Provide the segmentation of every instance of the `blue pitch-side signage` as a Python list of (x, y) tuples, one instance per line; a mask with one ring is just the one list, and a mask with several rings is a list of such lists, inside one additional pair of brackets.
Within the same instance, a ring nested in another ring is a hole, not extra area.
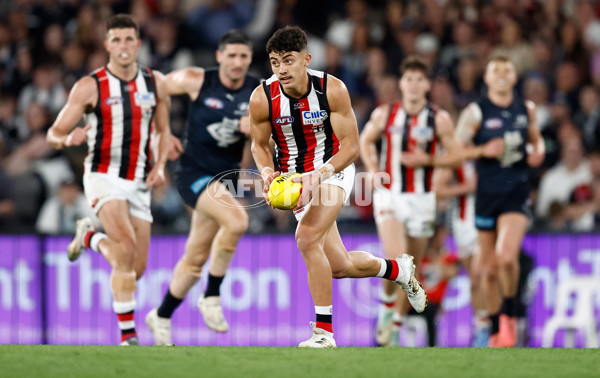
[[(108, 263), (97, 253), (86, 252), (74, 263), (69, 263), (65, 251), (70, 238), (63, 237), (39, 238), (35, 236), (0, 236), (0, 343), (42, 343), (44, 330), (47, 342), (54, 344), (118, 344), (119, 330), (111, 307), (110, 272)], [(309, 322), (314, 320), (314, 308), (306, 281), (306, 269), (302, 258), (296, 247), (293, 235), (259, 235), (243, 237), (222, 287), (223, 308), (231, 328), (227, 334), (219, 334), (207, 329), (194, 305), (205, 287), (206, 277), (202, 278), (175, 314), (172, 322), (173, 338), (175, 345), (294, 345), (310, 336)], [(526, 238), (523, 248), (534, 259), (534, 268), (528, 280), (530, 346), (540, 347), (543, 326), (552, 314), (555, 305), (557, 284), (573, 274), (600, 277), (600, 237), (595, 235), (531, 235)], [(333, 319), (336, 340), (340, 346), (370, 346), (374, 344), (374, 327), (379, 301), (380, 279), (334, 279)], [(152, 238), (146, 273), (138, 283), (136, 325), (143, 344), (151, 345), (151, 337), (143, 320), (146, 313), (159, 304), (170, 281), (172, 269), (184, 250), (186, 236), (158, 236)], [(438, 319), (438, 346), (468, 346), (471, 338), (471, 316), (468, 278), (463, 273), (451, 281), (443, 305), (444, 310)], [(380, 246), (376, 235), (343, 235), (347, 250), (366, 250), (381, 255)], [(426, 344), (425, 330), (416, 318), (412, 327), (405, 327), (401, 336), (406, 344), (411, 340), (422, 346)], [(556, 339), (556, 346), (564, 345), (561, 333)], [(584, 345), (578, 338), (577, 346)]]

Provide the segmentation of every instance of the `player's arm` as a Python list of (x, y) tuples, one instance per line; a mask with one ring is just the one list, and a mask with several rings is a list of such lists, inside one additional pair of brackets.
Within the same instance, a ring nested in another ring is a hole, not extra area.
[(440, 199), (449, 198), (472, 193), (476, 190), (476, 180), (467, 181), (463, 183), (453, 183), (452, 180), (453, 173), (451, 169), (445, 168), (436, 168), (433, 175), (432, 182), (432, 186), (437, 198)]
[(154, 137), (158, 138), (158, 152), (154, 166), (146, 179), (147, 186), (150, 187), (162, 185), (165, 181), (165, 176), (164, 171), (170, 148), (171, 148), (171, 136), (169, 120), (170, 99), (168, 93), (164, 75), (157, 71), (153, 71), (156, 85), (157, 97), (157, 103), (154, 117), (155, 133)]
[[(168, 95), (169, 96), (187, 95), (191, 101), (195, 101), (199, 94), (203, 84), (205, 75), (204, 69), (199, 67), (190, 67), (173, 71), (165, 76), (165, 88)], [(171, 149), (169, 153), (169, 160), (177, 160), (183, 152), (183, 147), (180, 139), (172, 135), (171, 136)]]
[(302, 207), (310, 202), (312, 198), (312, 194), (316, 189), (320, 183), (326, 180), (337, 172), (340, 172), (357, 159), (359, 155), (359, 137), (357, 123), (351, 104), (350, 97), (347, 88), (341, 80), (329, 75), (328, 77), (327, 98), (330, 109), (330, 122), (334, 133), (339, 141), (340, 147), (337, 153), (324, 165), (318, 169), (291, 180), (297, 182), (302, 182), (302, 192), (298, 201), (297, 208)]
[(173, 71), (166, 75), (165, 78), (167, 94), (170, 96), (182, 95), (186, 95), (193, 101), (195, 101), (199, 94), (204, 81), (205, 72), (203, 68), (197, 67), (191, 67)]
[(496, 138), (489, 141), (485, 145), (473, 146), (473, 140), (475, 135), (481, 126), (482, 120), (482, 113), (479, 105), (475, 103), (470, 103), (463, 111), (460, 115), (457, 124), (455, 135), (461, 144), (461, 149), (464, 160), (472, 160), (484, 157), (489, 158), (497, 157), (501, 155), (504, 149), (504, 143), (502, 138)]
[(543, 163), (545, 156), (545, 144), (536, 120), (535, 105), (532, 101), (526, 101), (526, 105), (529, 117), (528, 133), (527, 158), (528, 165), (532, 167), (538, 167)]
[(47, 141), (50, 146), (55, 149), (62, 149), (71, 146), (76, 146), (85, 142), (87, 138), (86, 132), (91, 128), (91, 125), (87, 125), (83, 128), (73, 128), (81, 118), (85, 112), (87, 108), (92, 107), (96, 104), (98, 95), (95, 80), (89, 76), (85, 76), (74, 85), (69, 95), (67, 102), (58, 115), (55, 121), (47, 133)]
[(264, 91), (261, 85), (254, 90), (250, 98), (249, 105), (251, 143), (251, 150), (256, 165), (264, 181), (263, 192), (264, 197), (268, 204), (268, 198), (267, 194), (272, 180), (279, 175), (279, 172), (275, 172), (273, 165), (273, 158), (270, 145), (271, 127), (269, 116), (268, 100)]
[(389, 105), (381, 105), (372, 112), (369, 119), (360, 135), (360, 157), (368, 172), (377, 172), (379, 164), (376, 143), (380, 139), (385, 127), (385, 122), (387, 115), (389, 112)]
[(386, 121), (390, 109), (390, 105), (381, 105), (372, 112), (369, 119), (360, 135), (360, 155), (363, 163), (370, 177), (369, 183), (375, 186), (380, 184), (387, 179), (389, 182), (389, 175), (387, 178), (379, 172), (379, 162), (376, 144), (385, 129)]

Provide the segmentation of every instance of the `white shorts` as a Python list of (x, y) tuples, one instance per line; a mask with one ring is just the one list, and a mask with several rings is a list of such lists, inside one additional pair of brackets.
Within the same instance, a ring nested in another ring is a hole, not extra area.
[(374, 218), (377, 224), (387, 219), (394, 218), (405, 224), (407, 230), (408, 236), (418, 238), (433, 236), (436, 212), (436, 198), (433, 192), (419, 194), (411, 193), (394, 193), (386, 189), (377, 189), (373, 195)]
[(477, 244), (478, 233), (473, 219), (464, 220), (457, 217), (454, 217), (452, 221), (452, 231), (457, 250), (457, 256), (460, 260), (474, 255)]
[[(326, 184), (341, 187), (344, 191), (344, 205), (348, 202), (353, 188), (355, 177), (355, 168), (354, 164), (351, 164), (343, 170), (337, 173), (326, 180), (322, 184)], [(299, 209), (294, 211), (294, 215), (299, 222), (308, 210), (311, 205), (310, 203)]]
[(104, 204), (111, 200), (119, 199), (128, 201), (130, 214), (135, 217), (145, 220), (151, 223), (153, 220), (150, 209), (151, 197), (151, 192), (144, 182), (127, 180), (117, 177), (113, 177), (103, 173), (93, 172), (84, 174), (83, 181), (85, 195), (96, 216)]

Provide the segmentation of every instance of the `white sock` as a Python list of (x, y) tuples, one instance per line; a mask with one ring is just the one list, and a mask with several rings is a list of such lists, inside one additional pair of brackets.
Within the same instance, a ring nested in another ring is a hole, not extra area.
[(93, 251), (98, 252), (100, 252), (99, 247), (99, 243), (104, 239), (108, 239), (108, 237), (106, 234), (99, 232), (95, 232), (92, 236), (90, 240), (90, 247)]
[(385, 259), (381, 258), (378, 258), (378, 259), (380, 263), (380, 269), (379, 273), (377, 273), (376, 277), (383, 277), (385, 273), (387, 268), (387, 264)]

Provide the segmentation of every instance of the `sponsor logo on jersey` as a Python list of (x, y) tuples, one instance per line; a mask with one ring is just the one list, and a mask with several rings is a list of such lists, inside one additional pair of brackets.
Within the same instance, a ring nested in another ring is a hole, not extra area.
[(528, 125), (527, 120), (527, 116), (523, 114), (516, 116), (516, 120), (514, 126), (516, 128), (526, 128)]
[(488, 129), (497, 129), (501, 127), (502, 127), (502, 120), (498, 118), (493, 118), (486, 120), (484, 124), (484, 127)]
[(328, 116), (328, 114), (326, 110), (319, 110), (317, 111), (304, 111), (300, 114), (302, 114), (303, 123), (305, 124), (318, 125), (323, 123)]
[(204, 99), (204, 104), (208, 107), (214, 109), (222, 109), (224, 106), (223, 102), (219, 99), (215, 97), (208, 97)]
[(144, 93), (136, 92), (134, 95), (134, 100), (136, 105), (140, 107), (151, 107), (156, 106), (156, 102), (155, 97), (153, 92)]
[(105, 101), (106, 105), (110, 106), (122, 104), (124, 100), (123, 97), (119, 96), (111, 96), (113, 97), (108, 97)]
[(302, 109), (306, 106), (305, 105), (304, 103), (296, 102), (293, 107), (295, 110)]
[(247, 115), (249, 106), (248, 102), (240, 102), (239, 104), (238, 102), (237, 109), (233, 111), (235, 115), (243, 116)]
[(411, 130), (411, 137), (417, 141), (419, 143), (425, 143), (430, 141), (434, 139), (433, 131), (431, 128), (427, 127), (416, 127)]
[(281, 116), (277, 118), (276, 118), (274, 122), (275, 124), (283, 126), (294, 122), (294, 118), (291, 116)]

